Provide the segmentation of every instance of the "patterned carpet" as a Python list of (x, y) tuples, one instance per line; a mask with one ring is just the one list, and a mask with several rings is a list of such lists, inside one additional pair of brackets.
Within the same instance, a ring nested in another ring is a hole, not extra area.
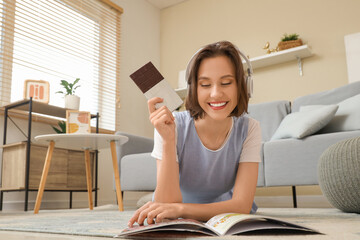
[[(92, 211), (85, 209), (61, 210), (40, 210), (39, 214), (35, 215), (31, 212), (0, 212), (0, 230), (9, 231), (34, 232), (61, 234), (98, 237), (112, 237), (126, 227), (128, 220), (132, 214), (132, 211), (119, 212), (116, 205), (107, 205), (96, 208)], [(258, 214), (279, 218), (313, 228), (325, 235), (291, 235), (291, 238), (306, 239), (360, 239), (360, 214), (345, 213), (333, 208), (300, 208), (296, 209), (290, 208), (259, 208)], [(260, 234), (255, 235), (231, 236), (220, 238), (223, 239), (288, 239), (290, 235)], [(209, 239), (209, 237), (203, 237), (200, 239)]]

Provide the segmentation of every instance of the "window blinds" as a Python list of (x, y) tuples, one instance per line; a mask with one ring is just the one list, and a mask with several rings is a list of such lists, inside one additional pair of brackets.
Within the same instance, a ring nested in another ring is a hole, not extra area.
[(119, 88), (118, 84), (119, 74), (120, 22), (121, 11), (115, 9), (99, 0), (0, 0), (1, 32), (0, 71), (0, 104), (3, 105), (15, 101), (23, 99), (24, 80), (28, 79), (49, 81), (50, 85), (50, 100), (49, 104), (64, 107), (64, 95), (54, 93), (62, 89), (59, 81), (63, 79), (72, 82), (78, 77), (80, 86), (74, 93), (80, 97), (80, 111), (100, 112), (100, 128), (115, 130), (116, 114), (118, 110), (116, 104), (119, 97)]

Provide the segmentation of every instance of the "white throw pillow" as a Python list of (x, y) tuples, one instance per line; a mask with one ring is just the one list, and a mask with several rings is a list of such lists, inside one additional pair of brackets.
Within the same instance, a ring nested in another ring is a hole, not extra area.
[(318, 131), (322, 128), (329, 123), (334, 116), (338, 108), (338, 105), (327, 105), (323, 106), (319, 106), (313, 109), (304, 110), (299, 112), (292, 113), (286, 116), (282, 121), (280, 125), (272, 137), (271, 140), (286, 138), (302, 138), (310, 135)]
[[(360, 130), (360, 94), (351, 97), (346, 99), (339, 103), (338, 104), (339, 107), (334, 117), (321, 131), (321, 133), (328, 133), (346, 131)], [(300, 112), (301, 111), (317, 108), (320, 106), (318, 105), (304, 106), (300, 108)]]

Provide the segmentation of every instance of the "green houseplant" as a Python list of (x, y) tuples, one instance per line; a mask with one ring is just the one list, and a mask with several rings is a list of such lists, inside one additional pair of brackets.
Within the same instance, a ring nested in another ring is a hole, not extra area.
[(299, 35), (295, 33), (291, 34), (289, 34), (289, 35), (285, 33), (281, 40), (282, 41), (287, 41), (298, 40)]
[(80, 78), (77, 78), (73, 81), (75, 82), (69, 82), (65, 80), (62, 80), (61, 79), (60, 84), (66, 90), (64, 91), (59, 91), (55, 93), (60, 93), (65, 95), (65, 108), (77, 110), (79, 110), (80, 99), (81, 98), (75, 95), (75, 90), (81, 85), (77, 85), (80, 80)]
[(294, 33), (289, 35), (285, 33), (281, 39), (281, 40), (278, 44), (278, 48), (279, 50), (283, 50), (295, 47), (300, 46), (303, 44), (301, 39), (300, 39), (298, 34)]
[(56, 133), (61, 134), (66, 133), (66, 122), (64, 121), (59, 121), (58, 123), (58, 127), (60, 128), (57, 128), (53, 126), (52, 127)]
[(80, 80), (80, 78), (76, 78), (73, 83), (69, 83), (69, 82), (65, 80), (61, 80), (60, 85), (62, 85), (66, 91), (67, 92), (59, 91), (55, 93), (61, 93), (67, 95), (75, 95), (75, 91), (79, 86), (80, 88), (80, 85), (76, 86), (75, 86)]

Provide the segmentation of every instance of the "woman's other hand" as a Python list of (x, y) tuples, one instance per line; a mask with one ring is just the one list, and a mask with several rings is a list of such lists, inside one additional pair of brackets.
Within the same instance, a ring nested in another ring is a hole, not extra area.
[(147, 224), (152, 224), (164, 221), (166, 219), (176, 219), (180, 217), (181, 217), (181, 211), (182, 207), (181, 203), (165, 203), (147, 202), (146, 204), (137, 210), (129, 221), (128, 223), (128, 227), (133, 227), (134, 222), (140, 224), (138, 225), (143, 225), (146, 219)]

